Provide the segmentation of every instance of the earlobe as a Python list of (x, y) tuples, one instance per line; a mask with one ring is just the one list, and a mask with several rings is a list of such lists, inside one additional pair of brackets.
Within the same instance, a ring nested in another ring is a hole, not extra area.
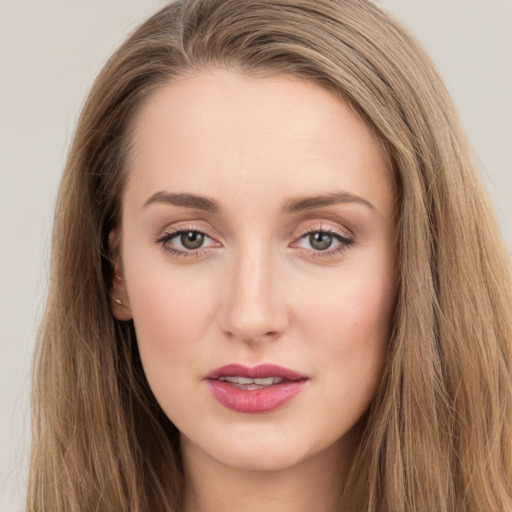
[(124, 278), (120, 255), (119, 240), (118, 233), (114, 230), (112, 230), (109, 235), (109, 251), (113, 274), (113, 278), (110, 284), (111, 308), (112, 314), (117, 320), (126, 321), (132, 319), (132, 315)]

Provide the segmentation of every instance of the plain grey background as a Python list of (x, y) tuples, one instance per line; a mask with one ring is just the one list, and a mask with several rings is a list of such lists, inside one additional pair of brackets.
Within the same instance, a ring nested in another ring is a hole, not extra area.
[[(30, 368), (36, 330), (41, 314), (47, 282), (52, 212), (66, 152), (77, 116), (91, 82), (106, 59), (134, 26), (166, 2), (158, 0), (0, 0), (0, 512), (14, 512), (23, 510), (28, 454)], [(381, 4), (402, 19), (422, 41), (438, 66), (452, 95), (482, 165), (482, 171), (509, 246), (512, 247), (512, 0), (379, 0)]]

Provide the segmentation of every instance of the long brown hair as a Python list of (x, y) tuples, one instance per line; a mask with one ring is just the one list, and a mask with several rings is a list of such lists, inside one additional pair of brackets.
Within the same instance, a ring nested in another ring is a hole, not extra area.
[(398, 302), (386, 369), (378, 391), (363, 421), (362, 437), (346, 487), (346, 510), (374, 512), (424, 511), (471, 512), (512, 510), (512, 278), (509, 258), (487, 198), (475, 170), (470, 149), (450, 99), (438, 75), (422, 48), (400, 23), (369, 0), (181, 0), (167, 6), (139, 27), (112, 57), (97, 78), (80, 118), (64, 172), (55, 216), (50, 287), (36, 355), (33, 398), (33, 443), (28, 501), (28, 511), (180, 511), (184, 483), (177, 431), (154, 400), (141, 368), (132, 322), (119, 322), (110, 314), (112, 271), (107, 235), (118, 223), (134, 114), (154, 90), (178, 76), (209, 66), (233, 67), (245, 73), (291, 74), (323, 85), (353, 107), (382, 140), (393, 170), (397, 197)]

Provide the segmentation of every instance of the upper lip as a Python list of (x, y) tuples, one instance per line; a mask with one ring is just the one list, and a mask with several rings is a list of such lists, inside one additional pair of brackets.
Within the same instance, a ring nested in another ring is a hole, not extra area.
[(247, 366), (234, 363), (232, 364), (225, 365), (213, 370), (205, 376), (205, 379), (219, 379), (220, 377), (233, 376), (245, 377), (252, 379), (261, 379), (271, 377), (276, 377), (292, 381), (308, 379), (308, 376), (275, 364), (262, 364), (255, 366)]

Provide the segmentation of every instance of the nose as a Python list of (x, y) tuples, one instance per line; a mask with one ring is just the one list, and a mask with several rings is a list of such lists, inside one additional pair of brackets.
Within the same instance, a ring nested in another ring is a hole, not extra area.
[(234, 259), (229, 269), (230, 276), (225, 285), (223, 293), (222, 310), (220, 314), (221, 327), (228, 337), (250, 344), (278, 339), (283, 333), (288, 325), (288, 317), (284, 294), (278, 266), (270, 251), (262, 247), (257, 250), (253, 247), (246, 250)]

